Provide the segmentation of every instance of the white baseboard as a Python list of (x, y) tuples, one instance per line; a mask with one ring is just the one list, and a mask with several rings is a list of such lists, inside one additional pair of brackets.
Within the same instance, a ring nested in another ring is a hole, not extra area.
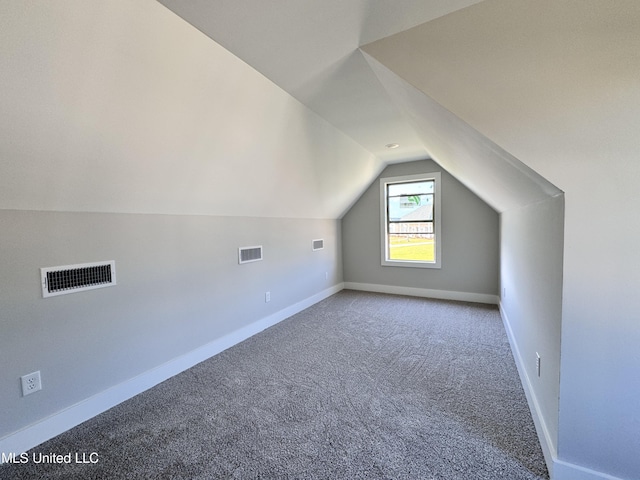
[(6, 455), (10, 453), (20, 454), (68, 430), (93, 417), (195, 365), (225, 350), (336, 293), (344, 289), (344, 283), (339, 283), (319, 293), (213, 341), (199, 348), (82, 401), (38, 422), (6, 436), (0, 439), (0, 451)]
[(556, 448), (553, 442), (529, 377), (526, 371), (522, 357), (507, 315), (502, 305), (499, 304), (501, 315), (519, 374), (532, 415), (543, 453), (550, 475), (551, 480), (624, 480), (619, 478), (559, 459)]
[(554, 480), (623, 480), (622, 478), (614, 476), (574, 464), (557, 459), (556, 459), (554, 467), (554, 474), (551, 478)]
[(402, 295), (431, 298), (472, 302), (490, 304), (498, 304), (499, 300), (497, 295), (462, 292), (409, 287), (351, 282), (344, 282), (345, 289)]

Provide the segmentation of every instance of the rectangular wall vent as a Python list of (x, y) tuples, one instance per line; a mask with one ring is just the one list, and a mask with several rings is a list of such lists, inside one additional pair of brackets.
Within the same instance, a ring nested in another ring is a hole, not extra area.
[(104, 262), (99, 262), (53, 267), (41, 268), (41, 275), (42, 293), (44, 298), (59, 295), (112, 286), (116, 284), (115, 261), (106, 261)]
[(324, 248), (324, 240), (322, 239), (312, 240), (312, 247), (313, 251), (320, 250)]
[(263, 255), (262, 246), (255, 246), (251, 247), (243, 247), (239, 248), (239, 264), (249, 263), (252, 262), (259, 261), (263, 259)]

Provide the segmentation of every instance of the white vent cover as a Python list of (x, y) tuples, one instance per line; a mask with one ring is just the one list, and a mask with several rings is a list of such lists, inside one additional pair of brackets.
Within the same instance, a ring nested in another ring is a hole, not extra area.
[(312, 240), (312, 247), (313, 251), (320, 250), (324, 248), (324, 240), (322, 239)]
[(112, 286), (116, 284), (115, 261), (106, 261), (104, 262), (99, 262), (53, 267), (41, 268), (41, 277), (42, 293), (44, 298), (59, 295)]
[(263, 255), (262, 246), (255, 246), (251, 247), (243, 247), (239, 248), (239, 264), (249, 263), (252, 262), (259, 261), (263, 259)]

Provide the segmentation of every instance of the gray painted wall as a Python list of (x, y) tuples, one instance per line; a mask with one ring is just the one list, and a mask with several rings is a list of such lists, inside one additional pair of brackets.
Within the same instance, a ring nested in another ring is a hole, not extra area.
[[(564, 212), (564, 197), (559, 195), (549, 199), (502, 213), (500, 217), (501, 258), (500, 262), (501, 294), (501, 307), (503, 316), (511, 337), (512, 348), (517, 359), (522, 381), (528, 386), (527, 391), (530, 395), (530, 404), (539, 413), (533, 417), (539, 421), (538, 432), (546, 437), (546, 442), (552, 450), (551, 457), (557, 454), (562, 303)], [(536, 352), (540, 355), (541, 363), (540, 376), (537, 375)], [(553, 458), (546, 458), (549, 465)]]
[[(498, 214), (485, 203), (432, 160), (389, 165), (370, 186), (342, 219), (344, 277), (346, 282), (351, 282), (494, 295), (499, 293), (499, 241)], [(437, 171), (442, 173), (442, 269), (430, 269), (381, 266), (380, 205), (378, 178), (432, 172)]]
[[(0, 373), (0, 438), (43, 419), (249, 324), (312, 296), (342, 281), (340, 222), (336, 220), (124, 214), (71, 213), (0, 210), (0, 300), (0, 352), (3, 358)], [(38, 268), (115, 259), (118, 285), (112, 287), (42, 299)], [(41, 370), (43, 390), (22, 398), (19, 376)], [(264, 261), (238, 266), (237, 247), (264, 245)], [(312, 251), (311, 241), (320, 238), (325, 238), (325, 250)], [(265, 291), (271, 291), (271, 303), (265, 303)]]

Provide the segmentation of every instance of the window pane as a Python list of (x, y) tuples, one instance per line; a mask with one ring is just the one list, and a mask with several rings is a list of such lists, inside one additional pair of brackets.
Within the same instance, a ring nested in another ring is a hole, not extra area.
[(380, 183), (381, 205), (382, 265), (391, 266), (426, 268), (440, 268), (440, 239), (435, 236), (440, 234), (440, 189), (435, 186), (440, 180), (440, 172), (422, 175), (415, 175), (381, 178)]
[[(432, 262), (435, 260), (435, 245), (433, 233), (415, 233), (411, 234), (391, 233), (388, 235), (389, 255), (389, 260), (427, 261)], [(418, 224), (423, 226), (426, 225), (432, 229), (433, 224)]]
[(392, 197), (388, 198), (388, 219), (390, 222), (403, 221), (433, 220), (433, 194), (419, 195)]

